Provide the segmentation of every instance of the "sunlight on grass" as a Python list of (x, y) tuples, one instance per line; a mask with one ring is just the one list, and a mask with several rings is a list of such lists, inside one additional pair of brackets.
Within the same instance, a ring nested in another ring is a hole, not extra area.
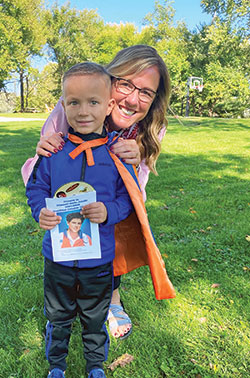
[(20, 262), (10, 263), (4, 263), (0, 262), (0, 276), (3, 277), (7, 277), (11, 275), (14, 275), (23, 271), (24, 270), (22, 265)]
[[(7, 227), (9, 227), (17, 225), (27, 213), (25, 206), (23, 206), (18, 203), (11, 203), (6, 206), (6, 204), (2, 206), (0, 218), (0, 229), (4, 229), (3, 230)], [(7, 200), (6, 198), (6, 202), (7, 204)]]
[(0, 113), (0, 117), (11, 118), (28, 118), (26, 119), (33, 118), (40, 118), (47, 119), (49, 115), (49, 113)]
[[(122, 277), (121, 294), (126, 310), (132, 319), (133, 331), (130, 337), (123, 341), (111, 339), (111, 347), (105, 367), (107, 377), (128, 378), (178, 378), (182, 377), (199, 378), (245, 378), (249, 376), (250, 356), (249, 350), (250, 276), (249, 241), (245, 238), (249, 233), (250, 190), (249, 131), (249, 120), (231, 120), (196, 118), (183, 119), (184, 127), (171, 118), (167, 134), (163, 141), (162, 152), (157, 163), (158, 177), (151, 174), (147, 188), (147, 208), (150, 224), (165, 263), (168, 274), (177, 292), (175, 300), (156, 301), (148, 267), (142, 267)], [(44, 356), (44, 343), (43, 334), (46, 321), (43, 312), (43, 258), (41, 254), (43, 232), (31, 217), (26, 201), (25, 191), (20, 174), (21, 165), (28, 157), (33, 156), (43, 121), (0, 124), (1, 157), (1, 189), (0, 193), (1, 213), (0, 281), (1, 285), (0, 313), (2, 328), (0, 332), (0, 365), (3, 378), (20, 377), (24, 378), (45, 377), (48, 373), (48, 364)], [(68, 361), (67, 378), (84, 377), (85, 364), (82, 355), (81, 328), (79, 320), (74, 324)], [(134, 356), (132, 364), (110, 371), (108, 365), (125, 352)]]
[(4, 203), (3, 204), (7, 202), (11, 202), (11, 201), (13, 198), (13, 193), (10, 192), (5, 189), (1, 189), (3, 190), (0, 190), (0, 203)]
[(26, 354), (29, 353), (32, 348), (36, 347), (40, 347), (42, 342), (42, 338), (39, 332), (38, 327), (37, 321), (34, 319), (30, 319), (32, 320), (26, 320), (26, 321), (22, 323), (22, 328), (19, 336), (24, 346), (25, 350), (24, 355), (28, 355)]

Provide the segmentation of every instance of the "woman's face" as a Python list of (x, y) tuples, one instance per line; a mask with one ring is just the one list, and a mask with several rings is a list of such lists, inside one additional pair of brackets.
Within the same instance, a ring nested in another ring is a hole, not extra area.
[[(149, 102), (143, 102), (138, 98), (139, 93), (136, 88), (131, 94), (127, 95), (118, 92), (113, 83), (112, 90), (112, 97), (115, 101), (114, 107), (110, 116), (109, 123), (112, 128), (116, 130), (127, 128), (145, 118), (152, 104), (153, 100)], [(129, 80), (132, 83), (138, 88), (143, 89), (149, 89), (156, 92), (158, 88), (160, 79), (160, 75), (157, 66), (153, 66), (148, 68), (137, 74), (123, 76), (123, 79)]]

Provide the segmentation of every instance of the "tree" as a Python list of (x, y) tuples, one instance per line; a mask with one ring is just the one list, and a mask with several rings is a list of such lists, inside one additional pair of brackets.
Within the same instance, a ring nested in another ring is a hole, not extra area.
[(225, 20), (221, 17), (215, 16), (210, 25), (200, 25), (199, 30), (188, 34), (187, 39), (189, 46), (189, 55), (188, 59), (192, 68), (193, 76), (201, 76), (204, 80), (204, 90), (199, 96), (196, 91), (191, 100), (194, 105), (193, 109), (198, 109), (204, 115), (237, 116), (242, 115), (244, 108), (247, 108), (247, 101), (249, 101), (249, 86), (248, 82), (249, 78), (249, 42), (244, 34), (238, 32), (238, 30), (229, 22), (229, 18)]
[(107, 24), (102, 30), (96, 37), (95, 43), (95, 47), (96, 61), (104, 65), (109, 63), (113, 58), (118, 51), (129, 46), (137, 44), (143, 44), (148, 42), (146, 30), (141, 33), (140, 34), (134, 24), (130, 23), (122, 24), (114, 24), (113, 25)]
[(240, 0), (236, 1), (230, 0), (203, 0), (201, 1), (204, 11), (213, 15), (213, 23), (210, 28), (210, 35), (215, 41), (216, 35), (212, 36), (212, 34), (222, 34), (219, 38), (219, 42), (224, 51), (224, 56), (228, 61), (237, 57), (239, 66), (249, 75), (250, 63), (250, 50), (249, 46), (250, 42), (249, 38), (250, 22), (250, 5), (249, 0)]
[(236, 68), (229, 66), (223, 66), (218, 62), (212, 62), (206, 66), (205, 78), (206, 83), (204, 91), (203, 101), (204, 115), (213, 116), (225, 116), (229, 117), (242, 116), (244, 111), (247, 107), (249, 105), (250, 99), (249, 83), (245, 75)]
[(116, 53), (121, 49), (134, 44), (143, 43), (147, 43), (147, 32), (139, 33), (136, 27), (132, 23), (120, 24), (109, 24), (105, 25), (103, 21), (94, 10), (90, 10), (84, 9), (80, 11), (69, 7), (69, 4), (60, 7), (57, 5), (46, 11), (46, 22), (48, 33), (48, 38), (47, 42), (52, 60), (57, 63), (57, 67), (56, 74), (58, 83), (55, 95), (59, 96), (61, 89), (61, 78), (64, 72), (71, 66), (79, 62), (88, 60), (95, 61), (101, 64), (105, 64), (109, 63)]
[(147, 15), (144, 20), (145, 24), (148, 25), (148, 33), (151, 33), (151, 43), (157, 50), (167, 65), (170, 75), (172, 88), (171, 105), (175, 110), (180, 112), (182, 100), (186, 89), (186, 80), (190, 72), (190, 64), (188, 60), (188, 55), (189, 47), (186, 38), (187, 29), (184, 23), (179, 22), (175, 26), (173, 20), (175, 13), (175, 11), (171, 5), (172, 2), (165, 0), (162, 6), (157, 0), (155, 3), (155, 8), (154, 12)]
[(201, 6), (205, 12), (210, 14), (214, 17), (218, 17), (221, 22), (229, 24), (235, 29), (242, 34), (249, 36), (250, 24), (250, 5), (249, 0), (201, 0)]
[(71, 66), (82, 61), (90, 60), (95, 61), (96, 57), (95, 41), (96, 37), (102, 30), (104, 26), (103, 22), (94, 10), (89, 10), (85, 9), (81, 11), (75, 9), (71, 9), (68, 4), (61, 7), (54, 5), (51, 10), (49, 9), (45, 12), (46, 26), (48, 33), (48, 37), (47, 42), (49, 50), (49, 53), (53, 61), (57, 63), (57, 68), (56, 73), (58, 85), (56, 90), (58, 97), (61, 90), (61, 78), (65, 70), (66, 70)]
[[(21, 107), (21, 111), (24, 111), (24, 88), (25, 72), (30, 65), (30, 60), (32, 56), (39, 55), (46, 40), (43, 24), (41, 0), (5, 0), (0, 2), (1, 8), (1, 29), (3, 36), (4, 44), (1, 43), (1, 52), (6, 60), (3, 75), (0, 79), (3, 87), (3, 81), (7, 79), (11, 72), (15, 70), (19, 73), (20, 81)], [(0, 59), (2, 60), (2, 55)]]
[(51, 111), (59, 99), (54, 94), (57, 84), (55, 73), (57, 69), (57, 64), (51, 62), (45, 66), (41, 73), (36, 69), (33, 68), (29, 70), (28, 75), (28, 89), (26, 92), (26, 108), (35, 110), (43, 112), (47, 111)]
[(14, 18), (10, 17), (4, 12), (2, 2), (0, 2), (0, 68), (1, 66), (0, 75), (0, 90), (4, 88), (5, 82), (10, 76), (11, 72), (17, 69), (17, 63), (16, 65), (17, 56), (16, 58), (18, 45), (20, 44), (19, 26)]

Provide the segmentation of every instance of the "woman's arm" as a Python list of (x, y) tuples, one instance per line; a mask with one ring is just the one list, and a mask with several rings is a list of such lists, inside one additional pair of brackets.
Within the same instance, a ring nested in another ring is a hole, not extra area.
[(41, 133), (41, 138), (37, 146), (37, 153), (34, 157), (27, 160), (22, 167), (21, 171), (24, 183), (26, 185), (30, 175), (38, 158), (38, 154), (40, 155), (49, 156), (50, 152), (47, 151), (55, 152), (53, 151), (59, 148), (63, 141), (61, 138), (60, 134), (54, 134), (62, 132), (60, 133), (66, 134), (68, 130), (68, 124), (65, 115), (64, 110), (61, 103), (62, 98), (60, 98), (57, 104), (45, 122), (42, 128)]

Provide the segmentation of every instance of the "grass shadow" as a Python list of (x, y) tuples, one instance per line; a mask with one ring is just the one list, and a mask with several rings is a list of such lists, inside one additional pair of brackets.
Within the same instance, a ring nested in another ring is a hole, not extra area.
[[(158, 178), (151, 175), (147, 188), (148, 197), (147, 206), (150, 222), (171, 279), (177, 290), (177, 297), (173, 300), (160, 302), (155, 300), (148, 267), (143, 267), (122, 278), (122, 295), (126, 308), (132, 319), (134, 328), (132, 335), (124, 342), (112, 340), (109, 358), (105, 366), (124, 353), (131, 353), (135, 358), (131, 365), (108, 372), (107, 376), (123, 378), (198, 377), (247, 377), (250, 365), (249, 344), (249, 275), (250, 259), (248, 251), (249, 243), (245, 238), (249, 231), (249, 162), (243, 151), (245, 140), (237, 151), (215, 149), (211, 151), (204, 141), (216, 128), (222, 136), (236, 132), (246, 135), (247, 128), (245, 121), (231, 129), (233, 123), (222, 120), (220, 126), (213, 119), (214, 129), (210, 119), (206, 126), (196, 124), (186, 128), (170, 123), (169, 133), (158, 163)], [(0, 235), (1, 245), (0, 250), (1, 290), (0, 313), (3, 329), (0, 333), (0, 362), (4, 367), (3, 376), (30, 377), (46, 375), (47, 369), (43, 351), (44, 343), (42, 337), (45, 320), (43, 313), (43, 259), (41, 255), (41, 246), (43, 233), (32, 219), (26, 204), (25, 191), (20, 174), (20, 168), (27, 158), (34, 155), (41, 124), (36, 122), (0, 125), (0, 161), (3, 168), (0, 174)], [(73, 335), (73, 346), (70, 355), (70, 368), (67, 372), (68, 378), (81, 377), (83, 365), (80, 337)], [(190, 141), (196, 138), (198, 130), (201, 151), (190, 152)], [(182, 151), (184, 139), (187, 144), (186, 150)], [(75, 332), (79, 330), (79, 324), (76, 324)]]

